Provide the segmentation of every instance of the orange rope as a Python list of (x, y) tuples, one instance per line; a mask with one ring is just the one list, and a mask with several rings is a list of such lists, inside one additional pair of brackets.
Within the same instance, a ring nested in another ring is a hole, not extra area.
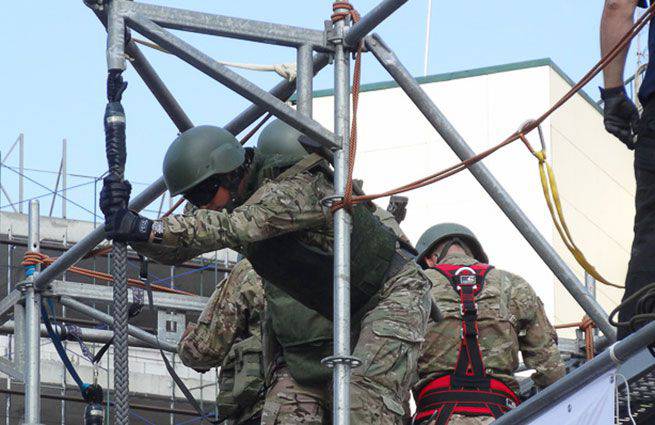
[[(21, 264), (23, 266), (34, 266), (40, 264), (47, 266), (53, 263), (58, 258), (54, 257), (50, 257), (42, 253), (27, 251)], [(113, 282), (113, 278), (110, 274), (74, 266), (72, 266), (66, 271), (91, 278), (108, 282)], [(184, 295), (196, 295), (191, 293), (166, 287), (161, 285), (151, 284), (152, 289), (161, 292), (163, 292)], [(128, 285), (146, 288), (146, 285), (138, 279), (129, 278)]]
[(585, 343), (586, 359), (590, 360), (594, 358), (595, 354), (594, 339), (593, 341), (595, 324), (589, 316), (585, 315), (581, 321), (581, 322), (556, 325), (554, 329), (578, 328), (584, 332), (585, 338)]
[[(515, 132), (498, 144), (459, 163), (431, 175), (396, 188), (376, 194), (357, 196), (335, 203), (331, 210), (337, 209), (367, 201), (398, 194), (420, 188), (437, 182), (460, 172), (490, 155), (505, 146), (510, 144), (526, 135), (536, 128), (559, 108), (567, 102), (606, 67), (646, 25), (655, 15), (655, 2), (645, 12), (635, 23), (631, 29), (624, 35), (614, 48), (603, 57), (567, 93), (537, 119), (529, 122), (521, 129)], [(526, 144), (532, 153), (535, 151)]]
[[(349, 143), (348, 173), (346, 179), (346, 184), (343, 201), (335, 203), (332, 209), (332, 212), (344, 207), (350, 211), (353, 204), (353, 175), (357, 146), (357, 119), (361, 81), (361, 62), (363, 46), (363, 41), (360, 41), (357, 47), (353, 76), (352, 95), (352, 103), (353, 107), (350, 134)], [(355, 24), (360, 21), (360, 15), (354, 7), (346, 1), (332, 3), (334, 13), (330, 16), (333, 23), (350, 17)], [(341, 9), (346, 9), (346, 11), (337, 11)]]

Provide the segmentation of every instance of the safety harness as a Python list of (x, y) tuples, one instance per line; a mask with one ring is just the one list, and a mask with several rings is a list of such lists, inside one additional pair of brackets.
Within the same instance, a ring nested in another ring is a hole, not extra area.
[(457, 360), (453, 373), (439, 377), (424, 387), (418, 396), (415, 423), (446, 425), (454, 413), (472, 416), (492, 416), (496, 419), (520, 403), (516, 394), (504, 383), (487, 375), (478, 339), (478, 314), (476, 296), (483, 288), (486, 275), (493, 267), (486, 264), (478, 263), (471, 266), (442, 264), (433, 268), (443, 274), (449, 281), (460, 298), (462, 321), (461, 342)]

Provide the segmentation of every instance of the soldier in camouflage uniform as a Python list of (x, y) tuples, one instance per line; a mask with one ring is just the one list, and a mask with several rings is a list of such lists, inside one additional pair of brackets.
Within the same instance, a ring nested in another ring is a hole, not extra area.
[[(123, 182), (108, 178), (104, 182), (101, 200), (108, 236), (114, 240), (131, 243), (137, 251), (147, 245), (178, 248), (178, 261), (217, 249), (230, 248), (243, 253), (264, 279), (330, 319), (332, 314), (333, 246), (332, 214), (321, 201), (334, 194), (329, 167), (314, 155), (298, 158), (276, 155), (262, 155), (250, 148), (244, 150), (230, 133), (217, 127), (199, 126), (180, 135), (168, 150), (164, 163), (164, 178), (172, 195), (181, 194), (200, 209), (191, 214), (170, 216), (155, 222), (128, 210), (129, 187)], [(430, 282), (411, 258), (411, 248), (407, 247), (373, 215), (373, 207), (358, 204), (352, 210), (353, 217), (351, 279), (354, 330), (359, 332), (353, 355), (362, 361), (362, 366), (353, 370), (351, 381), (351, 419), (354, 424), (397, 424), (402, 422), (404, 397), (413, 380), (421, 342), (424, 338), (430, 306), (429, 296)]]
[[(421, 413), (421, 394), (428, 399), (429, 386), (438, 379), (450, 375), (451, 382), (462, 344), (463, 326), (462, 306), (460, 296), (454, 289), (450, 280), (438, 268), (478, 267), (489, 270), (483, 276), (482, 290), (475, 296), (477, 315), (477, 339), (486, 375), (499, 381), (517, 394), (520, 388), (513, 374), (519, 364), (519, 350), (527, 367), (537, 371), (531, 376), (537, 387), (544, 388), (565, 375), (565, 367), (558, 352), (556, 332), (546, 317), (542, 302), (527, 282), (519, 276), (494, 268), (486, 268), (487, 256), (473, 233), (467, 228), (458, 224), (444, 223), (432, 227), (425, 232), (417, 244), (419, 255), (416, 260), (425, 267), (425, 272), (433, 283), (431, 293), (438, 306), (443, 318), (439, 323), (430, 322), (418, 366), (419, 380), (412, 390), (418, 404), (417, 419)], [(447, 407), (441, 403), (437, 411), (426, 409), (429, 414), (428, 419), (418, 422), (424, 425), (442, 424), (459, 425), (489, 424), (494, 421), (493, 416), (453, 411), (450, 419), (438, 421), (440, 410)], [(433, 384), (432, 388), (445, 389), (441, 386)]]
[(247, 260), (242, 260), (235, 265), (227, 278), (216, 287), (207, 305), (200, 316), (197, 324), (189, 324), (178, 346), (178, 353), (183, 364), (202, 373), (214, 367), (221, 366), (219, 379), (218, 410), (221, 419), (228, 418), (225, 425), (255, 425), (260, 423), (263, 404), (264, 383), (261, 342), (261, 318), (264, 308), (264, 292), (261, 280)]
[[(261, 340), (261, 322), (265, 304), (263, 283), (247, 260), (241, 260), (233, 268), (227, 278), (218, 284), (198, 320), (198, 324), (189, 324), (178, 346), (178, 353), (183, 364), (201, 373), (220, 365), (219, 387), (220, 391), (217, 397), (219, 417), (227, 420), (226, 425), (254, 425), (260, 423), (263, 405), (264, 379)], [(192, 255), (169, 247), (157, 246), (150, 244), (144, 244), (139, 248), (141, 253), (157, 261), (167, 264), (175, 264), (180, 262), (180, 256)], [(197, 209), (187, 202), (183, 214), (191, 214)], [(248, 360), (235, 363), (237, 357)]]

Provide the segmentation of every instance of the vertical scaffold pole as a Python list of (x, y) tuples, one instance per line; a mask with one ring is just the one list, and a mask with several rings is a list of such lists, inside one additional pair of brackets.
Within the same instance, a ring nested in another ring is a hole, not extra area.
[[(348, 425), (350, 409), (350, 373), (351, 365), (348, 360), (351, 356), (350, 337), (350, 242), (352, 223), (351, 217), (347, 210), (342, 208), (334, 213), (334, 319), (333, 397), (333, 424), (338, 425)], [(348, 169), (349, 151), (350, 93), (350, 61), (349, 54), (343, 43), (343, 36), (348, 23), (346, 18), (335, 22), (334, 88), (335, 92), (334, 113), (334, 125), (336, 141), (340, 148), (334, 153), (334, 182), (335, 196), (340, 198), (344, 197)], [(348, 12), (345, 8), (334, 12)]]
[(297, 75), (296, 79), (297, 91), (297, 110), (301, 113), (311, 118), (313, 110), (312, 103), (313, 81), (313, 53), (311, 45), (302, 45), (297, 50)]
[[(126, 69), (125, 56), (125, 26), (124, 19), (116, 10), (117, 2), (112, 0), (107, 6), (107, 24), (108, 38), (107, 47), (108, 83), (107, 91), (108, 101), (104, 121), (106, 141), (106, 151), (109, 169), (109, 174), (120, 180), (124, 180), (124, 170), (126, 157), (125, 136), (125, 115), (120, 101), (124, 88), (121, 73)], [(129, 388), (128, 335), (128, 301), (127, 278), (127, 244), (114, 241), (112, 251), (113, 295), (114, 341), (114, 386), (115, 424), (120, 425), (129, 424)]]
[[(34, 273), (38, 270), (38, 266), (29, 266), (26, 270), (25, 293), (25, 309), (26, 313), (25, 326), (26, 359), (25, 364), (25, 384), (24, 423), (29, 425), (40, 424), (40, 325), (41, 297), (33, 285)], [(28, 251), (38, 252), (40, 248), (39, 237), (40, 233), (39, 226), (39, 201), (34, 199), (29, 202)]]
[(67, 139), (64, 138), (62, 141), (62, 152), (61, 171), (62, 187), (61, 206), (61, 210), (62, 218), (66, 218), (67, 213), (66, 209), (67, 199)]
[(19, 213), (23, 213), (24, 209), (23, 207), (24, 195), (24, 171), (25, 173), (24, 166), (24, 134), (20, 132), (19, 137), (19, 184), (18, 188), (19, 192), (18, 200), (19, 204)]

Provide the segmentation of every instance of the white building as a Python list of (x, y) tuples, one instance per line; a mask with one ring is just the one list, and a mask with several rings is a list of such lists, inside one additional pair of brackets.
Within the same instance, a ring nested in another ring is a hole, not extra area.
[[(555, 170), (566, 217), (574, 239), (597, 269), (612, 282), (622, 284), (625, 277), (632, 235), (634, 184), (631, 153), (618, 141), (604, 131), (601, 111), (585, 93), (577, 95), (543, 124), (548, 157)], [(418, 78), (423, 88), (474, 150), (480, 152), (497, 144), (519, 128), (527, 120), (539, 117), (574, 84), (550, 59), (537, 60)], [(456, 221), (471, 227), (481, 240), (493, 264), (523, 276), (530, 282), (544, 302), (548, 315), (556, 323), (578, 322), (583, 314), (578, 305), (467, 170), (446, 180), (407, 194), (409, 198), (408, 213), (403, 227), (414, 243), (429, 225), (444, 221)], [(354, 177), (363, 179), (366, 193), (382, 192), (436, 172), (456, 163), (458, 159), (400, 88), (393, 81), (362, 85), (358, 118), (358, 151)], [(544, 199), (538, 171), (538, 163), (521, 142), (516, 142), (484, 160), (485, 164), (583, 282), (584, 273), (562, 243), (553, 225)], [(333, 129), (333, 91), (316, 91), (313, 116), (326, 127)], [(598, 284), (597, 299), (609, 312), (620, 299), (622, 291)], [(534, 132), (529, 138), (535, 148), (539, 148), (539, 139)]]

